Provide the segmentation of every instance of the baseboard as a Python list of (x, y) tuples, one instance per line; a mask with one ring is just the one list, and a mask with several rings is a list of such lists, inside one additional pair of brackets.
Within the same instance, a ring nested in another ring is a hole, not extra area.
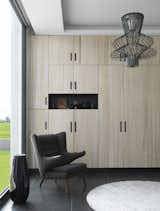
[[(96, 173), (119, 173), (117, 174), (124, 173), (133, 173), (131, 174), (136, 173), (153, 173), (160, 172), (160, 168), (87, 168), (87, 171), (86, 172), (90, 174), (91, 172), (91, 174)], [(39, 175), (39, 173), (38, 169), (32, 169), (34, 168), (30, 169), (29, 170), (29, 174), (30, 176)]]
[(160, 172), (160, 168), (87, 168), (87, 172), (90, 173), (140, 173), (142, 172), (145, 173), (143, 172), (147, 173)]

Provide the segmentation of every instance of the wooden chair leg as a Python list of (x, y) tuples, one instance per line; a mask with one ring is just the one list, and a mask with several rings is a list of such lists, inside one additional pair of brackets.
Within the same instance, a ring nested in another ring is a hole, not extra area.
[(56, 185), (57, 186), (58, 186), (57, 179), (54, 180), (54, 181)]
[(40, 182), (40, 189), (44, 181), (45, 177), (42, 177), (41, 181)]
[(64, 179), (64, 183), (65, 193), (69, 193), (69, 186), (68, 179)]
[(83, 186), (84, 184), (83, 188), (83, 192), (85, 192), (87, 187), (87, 183), (85, 177), (86, 176), (82, 176)]

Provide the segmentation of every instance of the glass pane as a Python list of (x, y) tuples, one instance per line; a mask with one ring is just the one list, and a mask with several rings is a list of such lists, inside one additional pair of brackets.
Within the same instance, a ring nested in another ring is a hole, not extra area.
[(11, 12), (9, 2), (10, 1), (2, 0), (0, 2), (0, 59), (0, 112), (0, 194), (8, 185), (9, 178), (10, 172), (10, 130), (11, 108), (11, 100), (10, 96), (11, 84), (11, 56), (10, 58), (11, 52)]
[(11, 7), (9, 1), (4, 0), (0, 0), (0, 62), (0, 194), (9, 184), (10, 172), (10, 168), (12, 160), (11, 158), (16, 154), (21, 153), (21, 109), (22, 101), (21, 103), (22, 95), (22, 86), (21, 82), (22, 66), (22, 25), (15, 13)]

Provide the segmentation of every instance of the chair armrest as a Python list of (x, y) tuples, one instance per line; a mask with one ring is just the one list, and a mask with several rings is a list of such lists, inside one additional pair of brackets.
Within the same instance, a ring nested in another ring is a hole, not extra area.
[(74, 153), (67, 152), (61, 155), (49, 157), (43, 157), (43, 164), (45, 172), (53, 169), (54, 168), (68, 164), (77, 159), (85, 155), (86, 154), (85, 151), (81, 151), (83, 152), (72, 152)]

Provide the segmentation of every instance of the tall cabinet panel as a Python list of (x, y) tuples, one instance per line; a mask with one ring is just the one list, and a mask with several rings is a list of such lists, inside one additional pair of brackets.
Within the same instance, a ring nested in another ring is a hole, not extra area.
[(31, 44), (30, 55), (31, 53), (30, 60), (31, 58), (28, 77), (29, 101), (29, 108), (46, 109), (47, 107), (48, 85), (48, 37), (46, 36), (32, 36), (31, 39)]
[(49, 133), (58, 133), (64, 131), (66, 132), (66, 134), (67, 148), (69, 152), (73, 152), (74, 151), (73, 134), (73, 111), (71, 110), (49, 110), (49, 130), (48, 128)]
[(123, 134), (122, 130), (123, 130), (122, 126), (123, 114), (123, 75), (124, 71), (122, 66), (111, 65), (109, 66), (100, 66), (99, 73), (100, 74), (99, 79), (99, 167), (123, 167)]
[(34, 134), (40, 135), (41, 134), (47, 134), (48, 132), (48, 110), (40, 109), (30, 109), (28, 113), (28, 146), (28, 154), (30, 155), (28, 159), (29, 159), (29, 167), (33, 168), (34, 167), (36, 166), (35, 161), (33, 150), (33, 147), (31, 143), (31, 135)]
[(151, 124), (151, 131), (152, 153), (152, 167), (160, 167), (160, 68), (157, 64), (157, 66), (148, 66), (149, 72), (150, 72), (151, 84), (151, 104), (150, 102), (151, 110), (150, 109), (151, 116), (150, 120)]
[(124, 167), (150, 167), (152, 145), (151, 140), (151, 125), (150, 98), (151, 94), (150, 81), (150, 74), (147, 68), (142, 66), (137, 68), (134, 68), (134, 70), (126, 68), (124, 75), (125, 86), (124, 89), (125, 94), (124, 95), (124, 100), (125, 104), (124, 107), (125, 111), (125, 115), (123, 124), (124, 130), (124, 151), (123, 156), (124, 154)]
[(74, 113), (74, 141), (75, 151), (81, 151), (85, 150), (86, 151), (86, 155), (82, 158), (80, 160), (86, 163), (88, 167), (98, 167), (98, 146), (99, 148), (98, 139), (98, 111), (96, 110), (75, 110)]

